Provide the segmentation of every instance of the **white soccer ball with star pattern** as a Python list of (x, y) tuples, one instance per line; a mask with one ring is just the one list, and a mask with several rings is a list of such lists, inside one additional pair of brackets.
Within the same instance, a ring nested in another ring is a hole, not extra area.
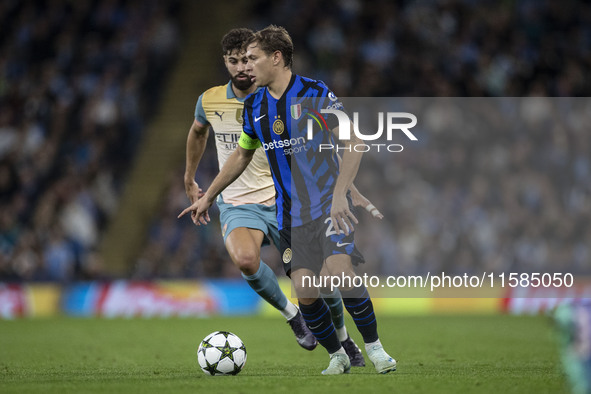
[(245, 364), (247, 357), (245, 345), (237, 335), (226, 331), (216, 331), (206, 336), (200, 344), (197, 353), (199, 365), (205, 374), (213, 376), (222, 375), (236, 375), (241, 371)]

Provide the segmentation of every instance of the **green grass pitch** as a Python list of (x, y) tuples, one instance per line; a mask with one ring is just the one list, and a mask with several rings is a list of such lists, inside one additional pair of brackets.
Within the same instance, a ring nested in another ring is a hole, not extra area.
[[(245, 317), (194, 319), (85, 319), (63, 318), (31, 320), (0, 321), (0, 393), (315, 393), (567, 393), (568, 389), (560, 364), (554, 331), (550, 321), (542, 317), (501, 316), (443, 316), (383, 317), (379, 319), (380, 336), (387, 349), (398, 361), (398, 371), (384, 375), (377, 374), (371, 365), (361, 368), (353, 368), (350, 375), (324, 377), (320, 373), (328, 364), (328, 356), (321, 347), (309, 352), (298, 347), (287, 325), (281, 318)], [(202, 338), (214, 330), (228, 330), (241, 337), (247, 348), (248, 359), (244, 370), (237, 376), (210, 377), (201, 372), (197, 363), (196, 350)], [(347, 324), (354, 339), (361, 344), (359, 334), (348, 319)]]

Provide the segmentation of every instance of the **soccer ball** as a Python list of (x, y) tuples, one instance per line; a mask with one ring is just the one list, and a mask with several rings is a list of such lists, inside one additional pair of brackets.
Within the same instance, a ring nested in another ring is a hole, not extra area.
[(239, 337), (232, 333), (224, 331), (216, 331), (206, 336), (200, 344), (197, 353), (199, 365), (205, 374), (214, 376), (217, 375), (236, 375), (241, 371), (245, 364), (247, 357), (245, 346)]

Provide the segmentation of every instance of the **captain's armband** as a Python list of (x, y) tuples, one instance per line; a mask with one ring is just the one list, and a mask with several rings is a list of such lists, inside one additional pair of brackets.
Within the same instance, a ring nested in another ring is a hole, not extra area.
[(241, 147), (247, 150), (252, 150), (256, 149), (261, 146), (262, 146), (260, 140), (251, 137), (247, 134), (244, 132), (242, 132), (238, 143), (240, 147)]

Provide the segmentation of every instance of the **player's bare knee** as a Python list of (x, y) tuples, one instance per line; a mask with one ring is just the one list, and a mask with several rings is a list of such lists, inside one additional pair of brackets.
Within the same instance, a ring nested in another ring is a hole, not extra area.
[(293, 282), (295, 292), (299, 300), (312, 300), (310, 303), (319, 296), (319, 292), (317, 288), (309, 286), (305, 284), (301, 282)]
[(356, 278), (356, 273), (351, 269), (346, 269), (339, 275), (341, 280), (340, 281), (339, 289), (342, 291), (350, 291), (356, 289), (355, 284), (357, 283)]
[(292, 272), (291, 277), (293, 286), (298, 299), (301, 303), (303, 299), (305, 304), (306, 300), (307, 301), (313, 302), (319, 295), (318, 288), (305, 279), (314, 273), (304, 270), (299, 270), (295, 272)]
[(244, 252), (234, 257), (234, 262), (237, 267), (246, 275), (253, 275), (258, 271), (260, 263), (260, 259), (259, 255), (255, 253)]

